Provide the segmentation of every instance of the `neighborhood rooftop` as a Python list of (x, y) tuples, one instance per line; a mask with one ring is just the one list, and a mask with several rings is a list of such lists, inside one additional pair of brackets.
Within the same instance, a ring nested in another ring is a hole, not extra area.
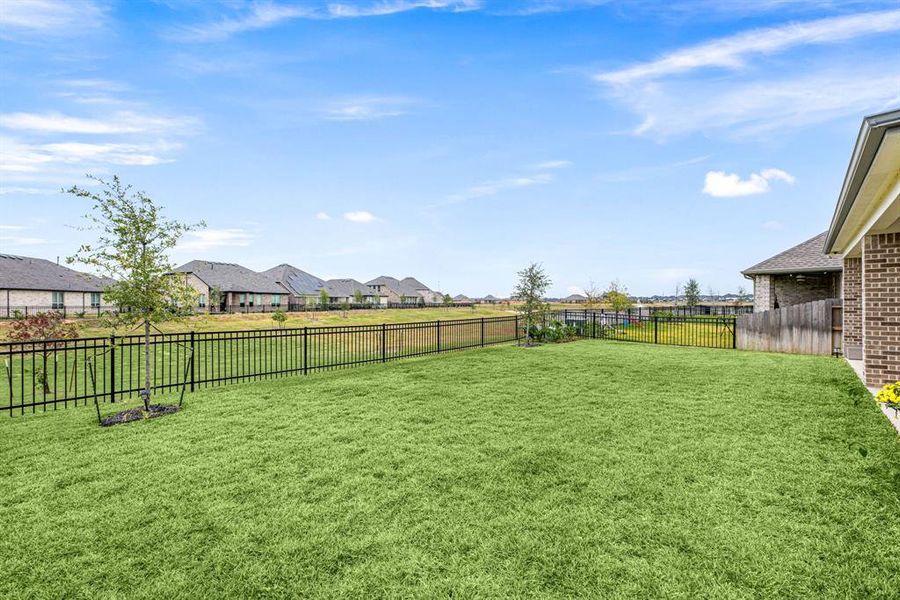
[(825, 254), (824, 247), (827, 231), (812, 238), (742, 271), (745, 276), (768, 274), (781, 274), (790, 273), (838, 271), (842, 270), (842, 258)]
[(223, 292), (244, 292), (281, 294), (285, 291), (270, 277), (234, 263), (194, 260), (176, 268), (175, 272), (192, 273), (212, 288), (217, 288)]
[(324, 286), (326, 282), (320, 278), (293, 266), (288, 264), (281, 264), (262, 273), (282, 285), (292, 293), (298, 296), (305, 296), (318, 294), (320, 289)]
[(25, 290), (71, 291), (76, 292), (100, 292), (104, 286), (110, 285), (111, 281), (92, 275), (79, 272), (44, 259), (5, 254), (0, 254), (0, 289)]

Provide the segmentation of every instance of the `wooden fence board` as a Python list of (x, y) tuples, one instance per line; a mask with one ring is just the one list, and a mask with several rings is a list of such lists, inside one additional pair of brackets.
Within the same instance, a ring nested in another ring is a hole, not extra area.
[(803, 354), (832, 355), (840, 346), (841, 307), (839, 299), (827, 299), (761, 312), (739, 316), (736, 321), (737, 333), (736, 345), (738, 349)]

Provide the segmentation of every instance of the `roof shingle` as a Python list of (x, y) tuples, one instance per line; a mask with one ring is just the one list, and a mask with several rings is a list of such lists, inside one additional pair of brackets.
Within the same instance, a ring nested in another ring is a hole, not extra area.
[(5, 254), (0, 254), (0, 289), (58, 291), (98, 292), (112, 284), (112, 280), (76, 271), (45, 259)]
[(768, 274), (782, 274), (804, 272), (831, 271), (842, 271), (842, 257), (831, 256), (824, 253), (824, 244), (827, 231), (812, 238), (742, 271), (745, 276)]

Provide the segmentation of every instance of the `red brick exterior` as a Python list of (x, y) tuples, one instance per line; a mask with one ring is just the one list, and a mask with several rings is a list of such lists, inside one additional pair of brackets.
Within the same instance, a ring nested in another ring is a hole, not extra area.
[(865, 236), (863, 244), (862, 272), (863, 320), (863, 349), (866, 383), (872, 387), (900, 381), (900, 232)]
[(843, 265), (842, 299), (843, 309), (843, 347), (844, 355), (849, 359), (862, 360), (862, 260), (860, 256), (855, 258), (844, 258)]

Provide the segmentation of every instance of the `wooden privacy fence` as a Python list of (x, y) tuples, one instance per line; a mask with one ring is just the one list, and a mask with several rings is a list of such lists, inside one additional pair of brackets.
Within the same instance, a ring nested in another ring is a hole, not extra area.
[(827, 299), (736, 317), (736, 345), (737, 349), (802, 354), (826, 355), (841, 354), (842, 305), (840, 299)]

